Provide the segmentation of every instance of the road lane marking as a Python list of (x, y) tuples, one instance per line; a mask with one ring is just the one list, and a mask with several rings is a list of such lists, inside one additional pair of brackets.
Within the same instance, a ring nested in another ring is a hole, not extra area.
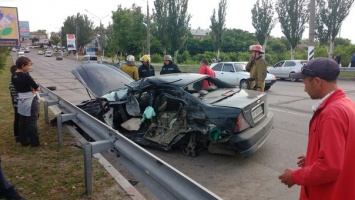
[(270, 110), (279, 111), (277, 112), (282, 112), (286, 113), (293, 114), (301, 116), (305, 116), (309, 117), (313, 116), (310, 114), (306, 114), (298, 112), (291, 111), (285, 110), (283, 110), (272, 108), (269, 107)]

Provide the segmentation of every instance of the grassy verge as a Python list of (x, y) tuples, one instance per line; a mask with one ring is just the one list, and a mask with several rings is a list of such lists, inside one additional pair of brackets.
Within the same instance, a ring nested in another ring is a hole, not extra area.
[[(40, 117), (38, 121), (38, 129), (41, 134), (40, 137), (41, 146), (37, 148), (25, 147), (20, 146), (20, 144), (15, 142), (13, 134), (13, 122), (14, 114), (9, 90), (10, 74), (9, 68), (12, 60), (8, 58), (5, 70), (0, 73), (0, 111), (1, 115), (0, 122), (1, 129), (0, 154), (2, 161), (2, 165), (5, 175), (11, 183), (15, 186), (19, 193), (29, 200), (34, 199), (49, 199), (53, 200), (60, 199), (124, 199), (126, 194), (117, 184), (114, 180), (98, 162), (94, 159), (93, 166), (94, 190), (92, 196), (85, 196), (85, 189), (84, 176), (83, 155), (82, 150), (73, 146), (76, 141), (66, 128), (63, 129), (64, 145), (63, 149), (58, 147), (57, 135), (56, 127), (45, 124), (43, 110), (43, 103), (41, 103), (41, 108)], [(54, 116), (51, 112), (49, 117), (53, 118)]]

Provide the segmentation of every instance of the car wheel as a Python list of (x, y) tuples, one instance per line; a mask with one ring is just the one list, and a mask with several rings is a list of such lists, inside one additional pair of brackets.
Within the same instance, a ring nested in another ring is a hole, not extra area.
[(291, 78), (291, 74), (294, 74), (294, 72), (292, 72), (292, 73), (291, 72), (289, 76), (291, 81), (293, 82), (297, 82), (299, 80), (297, 79)]
[(240, 85), (239, 85), (241, 89), (248, 89), (249, 87), (249, 81), (247, 80), (241, 80), (240, 83)]
[(265, 89), (265, 91), (270, 89), (271, 86), (265, 86), (264, 91)]

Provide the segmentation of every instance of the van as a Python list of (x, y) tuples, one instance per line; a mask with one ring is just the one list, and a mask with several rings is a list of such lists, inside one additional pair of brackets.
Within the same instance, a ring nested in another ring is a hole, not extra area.
[(95, 64), (98, 60), (97, 56), (95, 55), (85, 55), (83, 58), (82, 63), (88, 63), (95, 62)]

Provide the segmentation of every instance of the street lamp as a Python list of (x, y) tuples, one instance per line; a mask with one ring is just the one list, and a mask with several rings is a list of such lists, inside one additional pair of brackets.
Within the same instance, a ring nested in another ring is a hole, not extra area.
[[(93, 18), (97, 20), (101, 23), (99, 24), (100, 26), (100, 34), (102, 34), (103, 36), (103, 41), (105, 38), (102, 30), (102, 25), (101, 20), (109, 16), (110, 15), (103, 16), (105, 17), (100, 18), (91, 12), (86, 9), (85, 10), (85, 11), (95, 17)], [(102, 57), (104, 57), (104, 44), (102, 44), (104, 43), (100, 44), (100, 46), (102, 50)], [(97, 38), (97, 33), (96, 36)], [(102, 42), (102, 39), (101, 40)]]

